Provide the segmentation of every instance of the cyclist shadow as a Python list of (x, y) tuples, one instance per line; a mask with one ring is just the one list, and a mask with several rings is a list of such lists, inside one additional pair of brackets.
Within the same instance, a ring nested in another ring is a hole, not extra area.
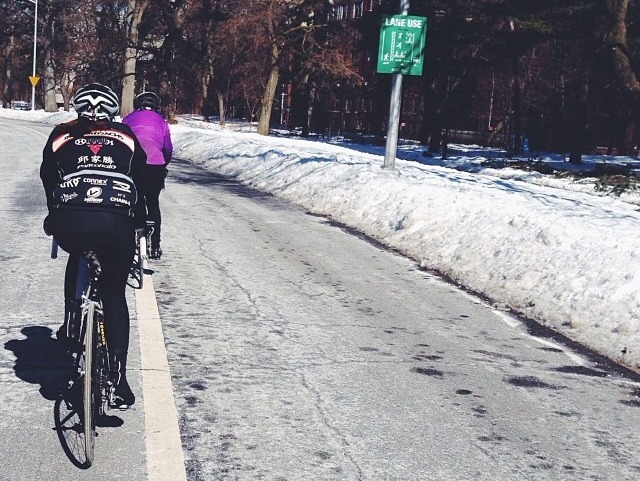
[[(40, 385), (39, 391), (45, 399), (54, 401), (54, 415), (55, 429), (65, 454), (75, 466), (84, 469), (89, 467), (84, 454), (84, 431), (83, 427), (81, 383), (75, 383), (71, 388), (69, 381), (76, 376), (73, 356), (62, 344), (52, 337), (52, 330), (44, 326), (27, 326), (20, 330), (26, 339), (14, 339), (5, 343), (5, 349), (12, 351), (16, 358), (14, 370), (17, 377), (26, 382)], [(96, 418), (96, 425), (100, 427), (120, 427), (124, 422), (120, 417), (105, 415)]]
[(73, 373), (73, 359), (64, 346), (52, 337), (52, 329), (42, 326), (27, 326), (20, 330), (26, 339), (14, 339), (5, 343), (5, 349), (12, 351), (16, 358), (14, 370), (17, 377), (26, 382), (40, 385), (40, 393), (46, 399), (54, 401), (64, 392)]

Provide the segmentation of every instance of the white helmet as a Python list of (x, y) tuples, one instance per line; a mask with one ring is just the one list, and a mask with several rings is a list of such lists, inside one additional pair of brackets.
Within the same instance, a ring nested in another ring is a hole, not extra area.
[(102, 84), (96, 83), (92, 83), (84, 86), (78, 90), (73, 100), (73, 106), (79, 116), (88, 118), (92, 120), (107, 119), (111, 120), (119, 113), (119, 100), (117, 95), (108, 87)]

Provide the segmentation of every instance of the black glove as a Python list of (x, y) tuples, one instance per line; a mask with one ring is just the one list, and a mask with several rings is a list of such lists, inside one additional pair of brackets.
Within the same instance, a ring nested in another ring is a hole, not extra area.
[(51, 236), (52, 234), (50, 230), (50, 222), (49, 215), (47, 215), (44, 220), (43, 223), (43, 229), (45, 233), (47, 236)]

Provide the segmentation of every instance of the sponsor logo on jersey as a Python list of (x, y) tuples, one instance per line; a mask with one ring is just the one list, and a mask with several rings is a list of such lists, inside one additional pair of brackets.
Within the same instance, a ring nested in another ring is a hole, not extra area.
[(116, 190), (128, 193), (131, 193), (131, 185), (127, 183), (115, 180), (113, 180), (113, 189)]
[(108, 138), (106, 140), (112, 139), (120, 142), (125, 145), (133, 152), (135, 148), (135, 141), (131, 136), (127, 135), (122, 132), (115, 130), (101, 130), (99, 131), (94, 131), (87, 134), (88, 141), (91, 143), (94, 138), (104, 137)]
[(60, 188), (64, 188), (62, 189), (76, 187), (79, 185), (80, 179), (76, 178), (74, 178), (66, 181), (60, 184)]
[(82, 182), (87, 183), (92, 185), (103, 186), (107, 185), (108, 181), (107, 179), (106, 179), (84, 178)]
[(88, 148), (92, 151), (94, 155), (97, 155), (98, 153), (101, 149), (103, 145), (101, 144), (93, 144), (93, 143), (88, 145)]
[(68, 202), (73, 199), (77, 197), (79, 195), (76, 193), (73, 193), (69, 194), (63, 194), (59, 197), (60, 201), (64, 203)]
[(128, 200), (124, 198), (120, 197), (110, 197), (110, 201), (115, 203), (122, 204), (129, 206), (131, 206), (131, 202)]
[(92, 138), (88, 139), (84, 138), (78, 138), (73, 142), (77, 145), (96, 144), (113, 146), (114, 145), (114, 141), (110, 139), (98, 138)]
[(112, 164), (113, 165), (105, 165), (101, 163), (90, 163), (92, 164), (88, 164), (81, 166), (85, 169), (105, 169), (112, 170), (117, 169), (117, 166)]
[(102, 189), (99, 187), (91, 187), (86, 191), (86, 196), (84, 200), (87, 203), (100, 203), (104, 200), (100, 197), (102, 193)]

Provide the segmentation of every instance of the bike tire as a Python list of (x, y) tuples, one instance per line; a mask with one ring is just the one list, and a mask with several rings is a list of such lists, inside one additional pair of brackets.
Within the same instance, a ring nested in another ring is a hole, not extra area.
[(139, 288), (141, 289), (143, 288), (144, 272), (144, 261), (147, 256), (147, 240), (145, 236), (142, 236), (139, 240), (138, 244), (137, 261), (137, 267), (139, 274)]
[(84, 351), (85, 365), (83, 393), (83, 405), (84, 411), (83, 415), (85, 446), (85, 453), (86, 465), (89, 466), (93, 463), (96, 433), (96, 411), (99, 393), (98, 379), (97, 334), (95, 327), (95, 304), (89, 303), (84, 321), (86, 326)]

